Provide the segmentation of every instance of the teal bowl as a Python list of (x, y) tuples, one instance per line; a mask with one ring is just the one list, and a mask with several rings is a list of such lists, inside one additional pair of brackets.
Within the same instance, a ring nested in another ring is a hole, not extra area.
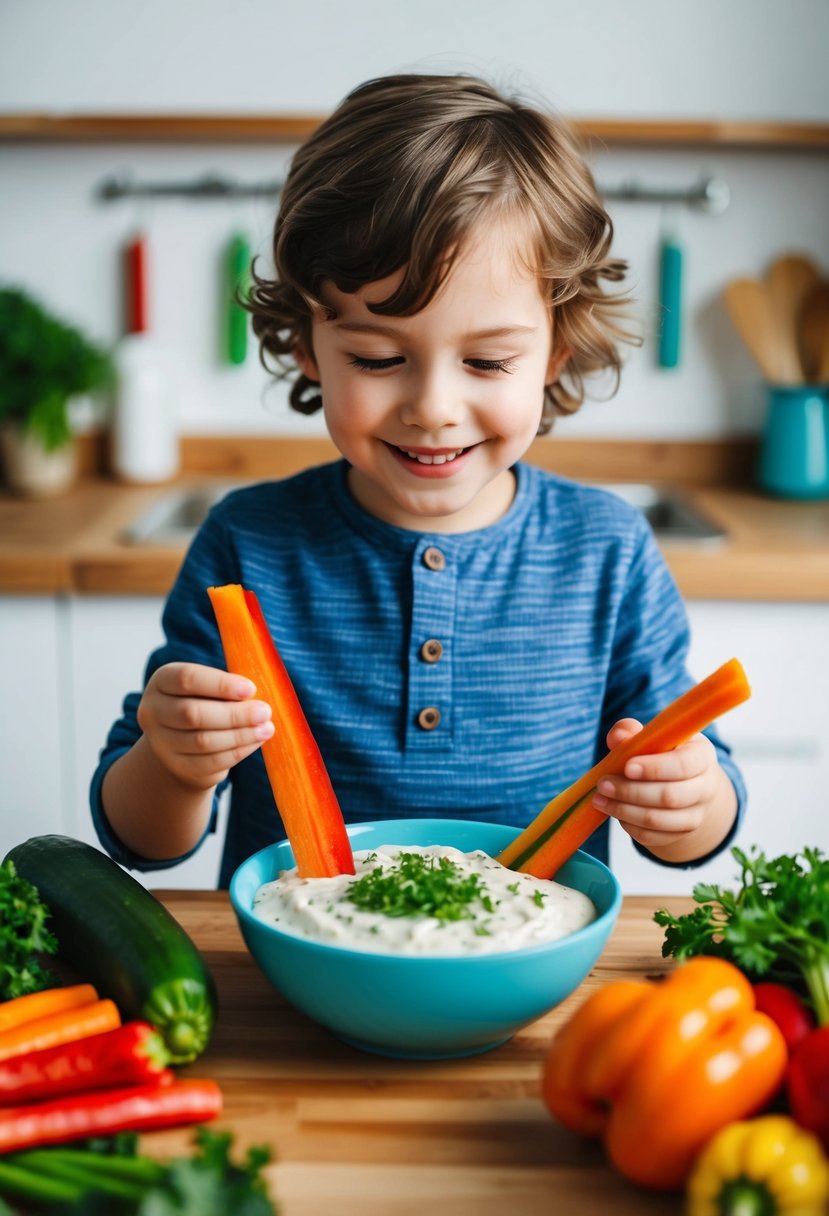
[[(462, 956), (423, 957), (367, 952), (312, 941), (286, 933), (256, 917), (251, 909), (257, 889), (296, 864), (288, 841), (280, 841), (247, 858), (235, 872), (230, 885), (230, 900), (248, 950), (268, 980), (291, 1004), (339, 1038), (362, 1050), (396, 1057), (434, 1059), (471, 1055), (492, 1049), (560, 1003), (577, 988), (599, 958), (622, 906), (618, 880), (604, 864), (579, 850), (556, 875), (557, 880), (586, 894), (597, 908), (597, 919), (567, 937), (510, 952)], [(353, 824), (347, 829), (354, 851), (388, 845), (442, 845), (496, 855), (518, 835), (518, 829), (501, 825), (437, 819), (403, 820)]]

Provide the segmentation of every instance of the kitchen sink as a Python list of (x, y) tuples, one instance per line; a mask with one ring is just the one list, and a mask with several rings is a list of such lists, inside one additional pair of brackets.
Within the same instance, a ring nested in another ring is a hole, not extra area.
[(671, 543), (716, 544), (723, 542), (726, 538), (725, 530), (703, 513), (680, 491), (650, 483), (621, 483), (617, 484), (605, 484), (603, 488), (616, 494), (641, 511), (658, 539)]
[(213, 506), (237, 486), (223, 483), (196, 487), (184, 487), (164, 493), (144, 512), (123, 531), (121, 539), (129, 544), (172, 546), (188, 545)]
[[(121, 539), (130, 544), (170, 546), (187, 546), (213, 506), (235, 486), (224, 483), (197, 487), (184, 487), (164, 493), (153, 505), (125, 529)], [(680, 491), (649, 483), (620, 483), (602, 486), (642, 511), (659, 541), (696, 545), (715, 544), (725, 540), (725, 531), (698, 510)]]

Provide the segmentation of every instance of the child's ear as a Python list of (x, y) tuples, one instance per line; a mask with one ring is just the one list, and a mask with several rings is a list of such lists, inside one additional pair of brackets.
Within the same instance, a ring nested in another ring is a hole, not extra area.
[(307, 352), (303, 344), (299, 342), (294, 347), (292, 353), (294, 359), (301, 373), (310, 380), (319, 383), (320, 377), (316, 362), (312, 354)]
[(563, 345), (558, 348), (552, 353), (549, 361), (545, 378), (545, 385), (552, 385), (558, 381), (565, 365), (573, 352), (569, 345)]

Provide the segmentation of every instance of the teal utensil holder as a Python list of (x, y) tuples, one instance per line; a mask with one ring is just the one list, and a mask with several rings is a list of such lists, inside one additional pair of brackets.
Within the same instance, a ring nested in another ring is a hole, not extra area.
[(813, 386), (768, 386), (768, 411), (761, 443), (758, 471), (758, 483), (766, 490), (780, 497), (795, 499), (829, 499), (829, 389)]

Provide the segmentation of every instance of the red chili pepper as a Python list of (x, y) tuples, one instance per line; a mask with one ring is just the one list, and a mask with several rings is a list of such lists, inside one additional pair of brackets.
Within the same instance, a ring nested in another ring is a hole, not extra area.
[(825, 1149), (829, 1152), (829, 1026), (823, 1026), (811, 1032), (798, 1043), (791, 1057), (787, 1073), (787, 1090), (790, 1112), (796, 1123), (819, 1136)]
[(138, 235), (126, 245), (125, 253), (126, 269), (126, 333), (142, 333), (148, 329), (148, 247), (147, 238), (143, 235)]
[(814, 1029), (816, 1025), (814, 1015), (795, 991), (783, 985), (770, 982), (762, 982), (754, 985), (755, 1004), (757, 1009), (769, 1016), (777, 1025), (784, 1037), (790, 1054), (795, 1046)]
[(116, 1029), (0, 1061), (0, 1107), (12, 1103), (16, 1105), (85, 1090), (152, 1082), (171, 1081), (174, 1075), (166, 1069), (167, 1055), (161, 1035), (147, 1022), (131, 1021)]
[(37, 1103), (0, 1109), (0, 1154), (41, 1145), (63, 1143), (92, 1136), (109, 1135), (122, 1131), (143, 1131), (205, 1122), (217, 1116), (222, 1108), (221, 1090), (214, 1080), (196, 1079), (89, 1092)]

